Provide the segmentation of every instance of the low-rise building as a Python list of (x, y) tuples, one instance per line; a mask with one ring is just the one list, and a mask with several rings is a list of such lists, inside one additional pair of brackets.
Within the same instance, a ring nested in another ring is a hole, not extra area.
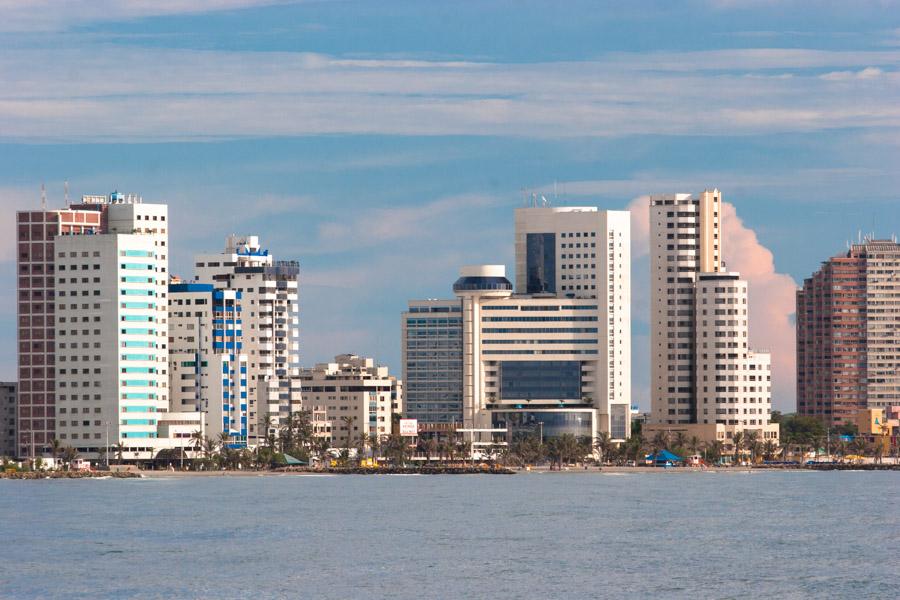
[(390, 434), (393, 415), (402, 413), (402, 381), (390, 375), (387, 367), (376, 365), (374, 359), (349, 354), (335, 356), (334, 362), (317, 364), (314, 368), (301, 369), (299, 376), (302, 384), (303, 408), (313, 412), (315, 424), (328, 424), (321, 431), (330, 431), (333, 447), (351, 447), (364, 436), (381, 438)]

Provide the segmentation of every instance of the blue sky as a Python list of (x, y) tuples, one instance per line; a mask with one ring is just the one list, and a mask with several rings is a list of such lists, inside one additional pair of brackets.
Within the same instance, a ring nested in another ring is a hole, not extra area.
[[(800, 281), (862, 229), (886, 236), (900, 230), (900, 4), (893, 2), (722, 0), (687, 2), (270, 2), (249, 0), (16, 2), (0, 0), (0, 181), (1, 225), (12, 234), (13, 209), (39, 206), (40, 183), (46, 183), (50, 205), (62, 204), (63, 181), (69, 180), (72, 195), (126, 190), (171, 206), (173, 272), (189, 276), (193, 253), (218, 249), (229, 232), (260, 234), (277, 257), (301, 260), (302, 359), (305, 365), (345, 351), (373, 355), (399, 372), (399, 314), (408, 298), (446, 297), (460, 263), (512, 261), (512, 209), (521, 204), (521, 189), (559, 190), (555, 203), (624, 208), (645, 194), (721, 188), (752, 239), (733, 262), (750, 266), (765, 248), (774, 254), (774, 268), (758, 276), (761, 291), (774, 276), (782, 287)], [(0, 313), (0, 378), (15, 377), (14, 248), (8, 235), (0, 245)], [(636, 401), (647, 407), (647, 261), (638, 253), (634, 267), (634, 385)], [(788, 355), (793, 334), (773, 321), (759, 324), (760, 342)], [(793, 374), (786, 363), (776, 373), (775, 408), (792, 408)], [(751, 302), (783, 315), (790, 309), (767, 292), (753, 296), (751, 276)]]

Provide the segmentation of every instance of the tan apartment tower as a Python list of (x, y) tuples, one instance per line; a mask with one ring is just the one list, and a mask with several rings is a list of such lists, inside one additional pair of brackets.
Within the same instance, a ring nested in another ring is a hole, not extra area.
[(651, 308), (651, 422), (670, 424), (696, 422), (697, 404), (695, 381), (695, 284), (700, 273), (716, 273), (724, 271), (720, 231), (721, 193), (717, 190), (705, 191), (697, 197), (687, 194), (650, 196)]
[(718, 190), (708, 190), (695, 197), (689, 194), (654, 196), (650, 198), (651, 290), (651, 411), (647, 434), (660, 430), (696, 435), (706, 441), (721, 440), (728, 448), (735, 432), (753, 430), (761, 439), (778, 439), (778, 428), (769, 424), (771, 409), (770, 355), (751, 351), (749, 343), (748, 284), (738, 273), (726, 271), (722, 252), (721, 217), (722, 197)]

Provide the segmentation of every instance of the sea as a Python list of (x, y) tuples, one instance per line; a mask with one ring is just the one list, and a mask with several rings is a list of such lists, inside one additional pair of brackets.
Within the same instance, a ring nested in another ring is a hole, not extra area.
[(691, 472), (661, 471), (618, 474), (597, 472), (525, 473), (514, 475), (312, 476), (308, 475), (16, 481), (0, 480), (0, 598), (209, 598), (414, 599), (487, 598), (898, 598), (900, 590), (900, 472), (826, 472), (780, 471)]

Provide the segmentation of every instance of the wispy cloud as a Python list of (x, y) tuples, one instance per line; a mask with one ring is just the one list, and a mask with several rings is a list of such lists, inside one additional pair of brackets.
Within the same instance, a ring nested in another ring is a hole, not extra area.
[(64, 31), (86, 23), (121, 21), (166, 15), (197, 14), (250, 8), (269, 5), (297, 3), (297, 0), (84, 0), (0, 0), (0, 32), (53, 32)]
[(858, 71), (834, 71), (821, 75), (820, 78), (831, 81), (859, 80), (874, 79), (882, 76), (884, 73), (881, 68), (873, 67), (867, 67)]
[[(900, 51), (848, 52), (781, 49), (727, 50), (609, 54), (593, 61), (520, 64), (375, 59), (357, 60), (305, 53), (246, 53), (118, 47), (114, 53), (83, 50), (13, 50), (0, 55), (0, 79), (6, 83), (0, 95), (0, 135), (6, 139), (33, 141), (117, 141), (307, 135), (333, 133), (421, 135), (496, 135), (541, 137), (614, 136), (637, 134), (734, 134), (900, 126), (900, 108), (893, 100), (900, 91)], [(819, 76), (825, 73), (855, 73), (853, 89), (833, 86), (835, 76)]]

